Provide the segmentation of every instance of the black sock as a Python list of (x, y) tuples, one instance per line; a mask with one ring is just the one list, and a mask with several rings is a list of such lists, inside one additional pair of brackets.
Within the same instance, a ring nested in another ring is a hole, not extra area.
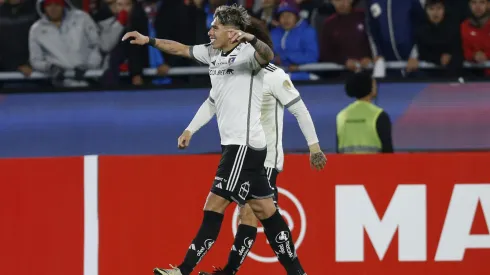
[(255, 241), (257, 233), (257, 228), (249, 225), (240, 224), (237, 231), (232, 249), (229, 255), (228, 262), (224, 269), (227, 274), (235, 274), (239, 269), (246, 257)]
[(204, 211), (203, 221), (199, 230), (191, 245), (190, 246), (182, 264), (179, 267), (183, 275), (189, 275), (195, 267), (201, 260), (210, 249), (218, 237), (221, 226), (223, 219), (223, 214), (211, 211)]
[(272, 248), (276, 254), (280, 262), (286, 270), (288, 275), (304, 275), (305, 273), (297, 257), (291, 233), (286, 223), (278, 211), (276, 211), (272, 216), (264, 220), (261, 220), (267, 238)]

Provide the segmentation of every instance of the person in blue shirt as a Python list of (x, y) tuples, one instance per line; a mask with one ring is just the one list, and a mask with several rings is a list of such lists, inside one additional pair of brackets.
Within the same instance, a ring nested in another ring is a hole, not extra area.
[(319, 54), (317, 35), (316, 31), (304, 20), (299, 18), (299, 11), (297, 7), (286, 2), (280, 5), (277, 12), (279, 19), (280, 26), (271, 30), (271, 36), (274, 46), (274, 52), (276, 56), (274, 63), (277, 65), (288, 68), (288, 70), (292, 80), (309, 80), (311, 75), (307, 72), (297, 72), (299, 64), (300, 65), (318, 62)]

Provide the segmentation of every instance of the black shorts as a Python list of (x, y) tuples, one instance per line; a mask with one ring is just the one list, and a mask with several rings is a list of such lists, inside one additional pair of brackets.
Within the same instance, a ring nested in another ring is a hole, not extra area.
[(244, 145), (224, 145), (222, 148), (222, 155), (212, 187), (211, 192), (228, 200), (233, 201), (242, 207), (249, 199), (261, 199), (270, 198), (274, 196), (273, 190), (269, 184), (268, 178), (264, 166), (267, 151), (266, 149), (258, 151)]
[(278, 204), (278, 194), (277, 183), (277, 179), (279, 172), (276, 168), (266, 167), (265, 168), (266, 172), (270, 185), (271, 188), (273, 189), (274, 195), (273, 199), (276, 206), (277, 208)]

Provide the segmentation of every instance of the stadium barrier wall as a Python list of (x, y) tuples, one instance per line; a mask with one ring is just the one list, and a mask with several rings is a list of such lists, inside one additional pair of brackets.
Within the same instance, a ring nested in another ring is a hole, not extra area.
[[(488, 275), (490, 252), (490, 176), (489, 171), (490, 153), (422, 153), (418, 154), (366, 155), (330, 155), (325, 172), (310, 171), (307, 155), (287, 155), (285, 170), (279, 176), (281, 212), (290, 226), (298, 247), (298, 254), (309, 274), (374, 275), (411, 275), (415, 274), (462, 275)], [(183, 156), (95, 156), (63, 158), (0, 159), (0, 269), (2, 274), (23, 273), (41, 275), (123, 275), (150, 274), (153, 267), (179, 263), (201, 221), (203, 204), (210, 187), (218, 161), (219, 155)], [(240, 274), (284, 274), (267, 244), (263, 233), (259, 230), (257, 241)], [(219, 239), (197, 269), (209, 269), (213, 265), (223, 265), (232, 244), (235, 205), (227, 211)]]
[[(58, 93), (37, 93), (33, 91), (22, 94), (5, 94), (0, 97), (0, 157), (74, 156), (92, 154), (105, 155), (178, 154), (220, 153), (219, 136), (215, 118), (195, 135), (188, 150), (178, 150), (175, 141), (192, 119), (199, 107), (209, 95), (209, 88), (197, 89), (136, 90)], [(387, 111), (392, 120), (395, 151), (456, 150), (479, 150), (490, 149), (490, 83), (486, 82), (468, 83), (381, 83), (376, 103)], [(343, 85), (297, 85), (314, 121), (322, 149), (331, 152), (335, 152), (335, 117), (340, 110), (352, 102), (345, 94)], [(284, 124), (283, 146), (287, 152), (306, 152), (308, 148), (295, 118), (286, 110)]]

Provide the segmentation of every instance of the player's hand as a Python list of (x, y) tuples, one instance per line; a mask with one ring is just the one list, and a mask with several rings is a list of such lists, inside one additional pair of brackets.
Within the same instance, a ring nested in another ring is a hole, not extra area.
[(250, 34), (240, 30), (230, 29), (232, 30), (228, 30), (228, 36), (231, 42), (231, 43), (242, 42), (248, 42), (253, 40), (254, 39), (254, 35)]
[(327, 161), (326, 157), (323, 152), (322, 152), (318, 143), (317, 143), (310, 145), (310, 165), (312, 169), (315, 169), (319, 171), (323, 169), (325, 166)]
[(178, 139), (178, 148), (180, 149), (184, 149), (188, 147), (189, 146), (192, 135), (191, 131), (185, 130)]
[(135, 31), (130, 31), (132, 32), (128, 32), (123, 36), (122, 41), (126, 41), (128, 39), (132, 39), (130, 42), (130, 44), (143, 45), (145, 45), (149, 43), (149, 37), (141, 34), (139, 32)]

